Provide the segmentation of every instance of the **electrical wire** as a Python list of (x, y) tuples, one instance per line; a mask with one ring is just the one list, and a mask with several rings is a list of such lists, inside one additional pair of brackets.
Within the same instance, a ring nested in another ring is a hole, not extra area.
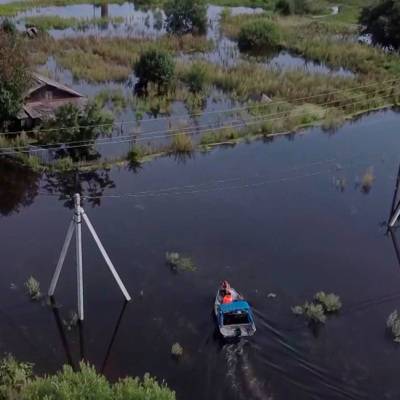
[[(22, 146), (16, 147), (12, 146), (0, 148), (1, 154), (4, 155), (8, 155), (20, 153), (31, 153), (45, 151), (57, 146), (64, 146), (62, 149), (68, 149), (88, 147), (95, 145), (103, 145), (127, 143), (132, 141), (137, 142), (148, 141), (156, 139), (166, 139), (186, 132), (178, 129), (172, 130), (169, 132), (178, 132), (174, 134), (158, 136), (152, 136), (146, 137), (145, 135), (138, 138), (137, 135), (131, 135), (123, 137), (115, 137), (108, 141), (97, 142), (96, 139), (88, 141), (77, 141), (78, 145), (66, 146), (75, 142), (64, 142), (48, 144), (43, 145), (39, 148), (31, 148), (28, 146)], [(212, 132), (229, 128), (237, 128), (244, 127), (262, 122), (267, 120), (272, 121), (280, 120), (286, 118), (291, 111), (283, 111), (285, 112), (275, 113), (258, 116), (246, 121), (242, 120), (236, 120), (236, 124), (233, 123), (211, 128), (206, 124), (207, 128), (201, 128), (197, 127), (195, 134), (199, 134), (208, 132)], [(363, 99), (359, 101), (348, 104), (341, 105), (335, 108), (343, 108), (348, 106), (365, 102), (369, 102), (376, 99), (382, 99), (394, 96), (396, 94), (392, 93), (388, 95), (375, 98)], [(303, 111), (305, 110), (297, 110), (303, 112), (297, 115), (296, 111), (289, 116), (296, 116), (309, 115)], [(283, 117), (270, 119), (269, 116), (287, 114)], [(165, 133), (169, 131), (157, 131), (153, 133)], [(368, 111), (368, 110), (359, 110), (359, 112)], [(351, 101), (355, 99), (353, 98), (348, 100)], [(193, 130), (193, 128), (185, 128), (188, 129)], [(383, 91), (387, 89), (379, 89)], [(7, 151), (11, 149), (13, 151)]]
[[(82, 195), (81, 199), (120, 198), (129, 198), (160, 197), (172, 195), (176, 196), (192, 194), (206, 193), (219, 191), (243, 189), (259, 187), (270, 184), (299, 180), (324, 174), (340, 170), (340, 172), (350, 167), (354, 167), (355, 163), (351, 162), (346, 165), (341, 164), (340, 167), (336, 166), (307, 173), (298, 175), (291, 175), (278, 178), (273, 178), (250, 183), (228, 186), (224, 185), (224, 186), (219, 185), (212, 187), (201, 188), (201, 186), (207, 185), (209, 183), (205, 183), (194, 185), (189, 185), (178, 187), (174, 187), (133, 193), (113, 194), (107, 194), (99, 196), (94, 196)], [(210, 184), (218, 184), (227, 182), (234, 179), (239, 180), (249, 180), (248, 176), (241, 178), (234, 178), (226, 180), (221, 180), (215, 181)], [(365, 160), (358, 165), (370, 165), (371, 161), (372, 160), (366, 161)], [(257, 178), (261, 178), (266, 177), (261, 175), (257, 175)]]
[[(266, 107), (272, 104), (284, 104), (289, 102), (286, 100), (278, 100), (280, 101), (275, 101), (253, 105), (234, 108), (223, 110), (217, 110), (199, 113), (194, 113), (187, 115), (179, 115), (141, 120), (140, 122), (150, 122), (180, 118), (191, 118), (214, 114), (224, 114)], [(113, 126), (120, 126), (132, 124), (137, 124), (138, 120), (127, 120), (123, 121), (118, 121), (107, 124), (77, 125), (69, 127), (65, 127), (42, 129), (40, 131), (36, 130), (7, 132), (0, 132), (0, 135), (27, 134), (31, 134), (64, 130), (80, 128), (103, 128)], [(390, 82), (393, 83), (400, 81), (400, 77), (387, 80), (358, 86), (346, 89), (339, 89), (332, 91), (314, 95), (296, 98), (291, 101), (291, 103), (313, 99), (339, 93), (345, 93), (351, 91), (358, 90), (378, 85), (383, 85)]]

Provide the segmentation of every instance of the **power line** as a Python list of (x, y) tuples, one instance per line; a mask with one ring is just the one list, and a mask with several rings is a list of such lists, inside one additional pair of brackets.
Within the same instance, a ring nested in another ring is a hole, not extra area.
[[(63, 146), (64, 150), (76, 148), (80, 148), (89, 147), (93, 145), (103, 145), (127, 143), (132, 141), (137, 142), (148, 141), (156, 139), (165, 139), (185, 133), (185, 129), (178, 129), (167, 131), (162, 131), (148, 132), (148, 137), (145, 135), (138, 137), (135, 135), (130, 135), (122, 137), (115, 137), (108, 141), (99, 142), (96, 139), (84, 141), (80, 141), (62, 142), (50, 144), (45, 144), (38, 148), (31, 148), (27, 145), (18, 147), (12, 146), (0, 148), (1, 154), (4, 155), (8, 155), (22, 153), (32, 153), (45, 151), (54, 147), (59, 147)], [(209, 132), (213, 132), (230, 128), (238, 128), (256, 124), (267, 120), (272, 121), (280, 120), (287, 117), (287, 114), (291, 112), (288, 110), (279, 113), (265, 114), (250, 119), (246, 121), (242, 120), (236, 120), (236, 124), (233, 123), (215, 127), (209, 127), (209, 125), (202, 125), (207, 127), (205, 128), (197, 128), (195, 133), (199, 134)], [(365, 99), (347, 104), (343, 104), (335, 108), (343, 108), (347, 106), (378, 99), (383, 99), (394, 96), (393, 93), (389, 95)], [(294, 113), (290, 114), (290, 116), (300, 117), (303, 115), (309, 115), (303, 110), (297, 110), (302, 111), (300, 114)], [(151, 136), (154, 134), (167, 132), (176, 132), (178, 133), (159, 136)], [(285, 114), (285, 116), (277, 118), (268, 118), (271, 116)], [(75, 143), (78, 145), (64, 146), (66, 145)], [(368, 111), (369, 109), (364, 110), (357, 110), (360, 112)], [(194, 130), (191, 126), (190, 128), (186, 128), (186, 130)], [(350, 101), (355, 100), (352, 98), (347, 100)]]
[[(88, 196), (82, 195), (82, 199), (114, 198), (133, 198), (156, 197), (160, 197), (172, 195), (186, 195), (191, 194), (206, 193), (224, 190), (231, 190), (251, 188), (263, 186), (268, 184), (292, 181), (320, 175), (338, 170), (338, 166), (298, 175), (292, 175), (279, 178), (274, 178), (251, 183), (246, 183), (241, 185), (227, 186), (217, 186), (209, 188), (199, 188), (209, 183), (204, 183), (196, 185), (190, 185), (178, 187), (173, 187), (150, 191), (139, 192), (133, 193), (113, 194), (97, 196)], [(355, 164), (350, 162), (347, 166), (342, 164), (340, 166), (340, 172), (354, 165)], [(360, 162), (359, 165), (370, 165), (371, 161), (372, 160)], [(227, 182), (231, 180), (220, 180), (210, 183), (213, 184)], [(245, 177), (243, 178), (231, 178), (238, 180), (249, 179)], [(257, 175), (258, 177), (262, 178), (266, 176)]]
[[(192, 118), (200, 116), (215, 114), (224, 114), (266, 107), (275, 104), (287, 104), (288, 100), (281, 100), (277, 101), (273, 101), (265, 103), (222, 110), (217, 110), (199, 113), (194, 113), (186, 115), (179, 115), (149, 119), (140, 120), (139, 122), (151, 122), (165, 120), (169, 120), (175, 118)], [(125, 120), (121, 121), (114, 121), (113, 123), (105, 124), (79, 125), (68, 127), (51, 128), (45, 129), (8, 132), (0, 132), (0, 135), (7, 135), (28, 134), (32, 133), (32, 134), (80, 128), (102, 128), (113, 126), (115, 125), (120, 126), (139, 123), (137, 120)], [(381, 85), (398, 82), (400, 78), (392, 79), (380, 82), (376, 82), (346, 89), (339, 89), (332, 91), (314, 95), (296, 98), (290, 102), (295, 102), (308, 100), (331, 95), (338, 93), (345, 93), (351, 91), (367, 88), (372, 86)]]

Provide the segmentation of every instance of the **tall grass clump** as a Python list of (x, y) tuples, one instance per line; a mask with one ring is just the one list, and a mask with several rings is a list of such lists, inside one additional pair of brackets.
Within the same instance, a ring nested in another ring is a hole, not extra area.
[(369, 193), (372, 188), (373, 184), (375, 180), (374, 172), (372, 167), (369, 167), (365, 172), (362, 177), (361, 180), (361, 191), (366, 194)]
[(31, 276), (25, 283), (25, 287), (29, 296), (30, 296), (32, 300), (37, 300), (41, 297), (40, 284), (35, 278)]
[(241, 51), (251, 51), (274, 50), (279, 48), (281, 39), (279, 30), (276, 24), (266, 19), (260, 19), (248, 22), (241, 27), (238, 37), (238, 44)]
[(194, 146), (191, 138), (189, 134), (185, 133), (177, 133), (172, 139), (170, 146), (170, 152), (174, 153), (178, 153), (182, 154), (186, 153), (192, 153), (194, 150)]
[(202, 63), (194, 63), (184, 75), (183, 80), (188, 86), (190, 91), (194, 93), (198, 93), (203, 91), (207, 86), (210, 79), (209, 75), (210, 71), (206, 64)]

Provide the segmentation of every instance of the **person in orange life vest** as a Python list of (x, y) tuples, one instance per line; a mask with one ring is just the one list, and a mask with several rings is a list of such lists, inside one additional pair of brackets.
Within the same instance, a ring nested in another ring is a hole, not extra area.
[(226, 291), (226, 292), (223, 298), (223, 304), (228, 304), (233, 302), (233, 297), (230, 291)]

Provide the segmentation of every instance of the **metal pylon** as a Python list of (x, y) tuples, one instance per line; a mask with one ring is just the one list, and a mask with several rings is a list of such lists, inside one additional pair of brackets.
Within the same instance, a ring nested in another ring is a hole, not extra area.
[(51, 298), (54, 294), (67, 253), (71, 242), (72, 237), (75, 231), (76, 247), (77, 284), (78, 306), (78, 314), (80, 321), (84, 320), (83, 281), (83, 269), (82, 246), (82, 233), (81, 231), (82, 221), (86, 224), (96, 244), (108, 267), (124, 296), (126, 300), (130, 302), (131, 298), (120, 277), (107, 253), (87, 215), (81, 205), (81, 199), (79, 194), (74, 194), (74, 215), (72, 220), (70, 223), (60, 255), (49, 289), (48, 294)]

